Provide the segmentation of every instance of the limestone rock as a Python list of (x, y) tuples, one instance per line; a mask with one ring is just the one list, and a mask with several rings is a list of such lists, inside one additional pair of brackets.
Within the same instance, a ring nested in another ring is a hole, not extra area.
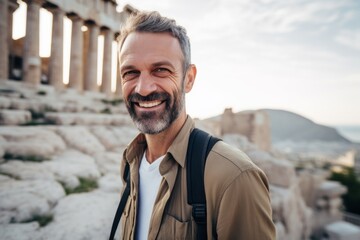
[(18, 125), (23, 124), (30, 121), (31, 119), (31, 114), (29, 111), (23, 110), (0, 110), (0, 124), (3, 125)]
[(66, 146), (63, 140), (57, 135), (52, 131), (38, 127), (0, 127), (0, 135), (7, 141), (5, 145), (5, 149), (6, 153), (15, 156), (39, 156), (45, 158), (49, 158), (53, 155), (60, 151), (64, 150)]
[(0, 109), (6, 109), (10, 108), (11, 104), (11, 102), (9, 98), (4, 97), (0, 96)]
[(224, 141), (231, 145), (236, 147), (242, 150), (242, 151), (246, 151), (255, 150), (256, 148), (256, 146), (248, 141), (248, 139), (244, 136), (237, 134), (226, 134), (222, 137), (223, 141)]
[(122, 114), (109, 114), (87, 113), (71, 113), (67, 112), (65, 113), (49, 112), (44, 115), (47, 119), (55, 122), (59, 125), (126, 125), (131, 124), (131, 120), (129, 117)]
[(35, 99), (26, 99), (16, 98), (12, 98), (11, 101), (11, 107), (12, 109), (25, 110), (32, 110), (37, 112), (41, 112), (43, 110), (44, 106), (41, 102)]
[(122, 158), (122, 154), (121, 153), (111, 152), (101, 152), (103, 153), (98, 153), (94, 155), (94, 157), (98, 166), (99, 170), (102, 174), (110, 173), (119, 174), (120, 172), (120, 163)]
[(24, 180), (55, 180), (55, 177), (53, 172), (46, 168), (46, 165), (45, 165), (41, 163), (30, 162), (15, 160), (10, 160), (12, 161), (7, 161), (7, 162), (0, 165), (0, 172), (7, 174), (17, 179)]
[(347, 222), (342, 221), (338, 221), (333, 223), (326, 226), (325, 227), (325, 231), (329, 237), (328, 239), (331, 240), (351, 240), (360, 239), (360, 227), (357, 226)]
[(139, 132), (132, 124), (130, 125), (125, 126), (113, 127), (112, 129), (114, 133), (117, 137), (119, 146), (127, 147), (126, 146), (139, 134)]
[(43, 228), (41, 230), (42, 239), (62, 240), (64, 239), (81, 240), (86, 239), (90, 240), (107, 239), (110, 231), (113, 218), (120, 198), (118, 193), (108, 193), (101, 191), (93, 191), (93, 192), (77, 194), (73, 194), (61, 199), (53, 211), (54, 217), (52, 222)]
[(108, 174), (100, 178), (98, 182), (99, 188), (100, 190), (108, 192), (120, 193), (123, 185), (120, 175), (121, 174), (114, 174), (110, 173), (112, 174)]
[(276, 229), (284, 236), (282, 239), (296, 240), (299, 239), (308, 239), (310, 235), (311, 231), (311, 221), (312, 213), (311, 209), (306, 206), (304, 201), (301, 196), (300, 190), (297, 185), (294, 185), (289, 188), (278, 187), (271, 185), (270, 188), (270, 193), (272, 205), (273, 213), (273, 217), (277, 223), (281, 221), (282, 226), (286, 226), (285, 233), (280, 227)]
[(100, 177), (100, 173), (94, 159), (91, 157), (75, 150), (68, 150), (56, 156), (50, 161), (40, 163), (12, 160), (0, 165), (0, 170), (1, 172), (22, 180), (56, 180), (63, 183), (70, 188), (76, 188), (79, 184), (79, 178), (93, 179), (97, 179)]
[(48, 214), (52, 206), (60, 199), (66, 195), (63, 188), (58, 182), (50, 180), (46, 181), (36, 180), (27, 181), (9, 180), (4, 182), (0, 182), (0, 215), (4, 214), (11, 215), (10, 219), (15, 222), (19, 222), (31, 219), (33, 217)]
[(0, 239), (13, 240), (28, 240), (39, 239), (39, 232), (38, 232), (40, 227), (38, 223), (36, 222), (29, 222), (31, 223), (13, 224), (6, 224), (0, 225)]
[[(4, 156), (5, 152), (5, 147), (4, 147), (6, 143), (6, 141), (1, 135), (0, 138), (0, 159)], [(0, 162), (1, 164), (1, 159)]]
[[(45, 168), (53, 172), (57, 179), (62, 182), (71, 184), (71, 181), (67, 182), (67, 179), (72, 179), (75, 177), (80, 178), (93, 179), (97, 179), (100, 177), (100, 173), (95, 162), (94, 158), (77, 151), (73, 150), (68, 150), (63, 153), (59, 155), (54, 157), (52, 161), (44, 162)], [(72, 187), (76, 187), (76, 183), (75, 181), (75, 186)]]
[(96, 154), (96, 153), (105, 151), (105, 148), (93, 134), (85, 127), (79, 126), (74, 127), (66, 126), (62, 126), (64, 127), (59, 127), (57, 131), (62, 138), (66, 141), (67, 145), (80, 151), (87, 154), (91, 155)]
[(105, 126), (95, 126), (90, 128), (91, 131), (105, 147), (108, 150), (115, 149), (113, 148), (119, 147), (120, 144), (117, 137), (110, 128), (109, 128)]
[(281, 160), (273, 158), (269, 153), (263, 151), (255, 150), (246, 152), (253, 162), (260, 168), (264, 171), (268, 178), (270, 183), (277, 186), (286, 187), (290, 187), (296, 180), (296, 176), (294, 168), (292, 164), (285, 160)]

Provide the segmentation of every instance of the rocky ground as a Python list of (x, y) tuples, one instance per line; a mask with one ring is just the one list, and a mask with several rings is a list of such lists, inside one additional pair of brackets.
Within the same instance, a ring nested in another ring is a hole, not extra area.
[[(7, 81), (0, 84), (0, 239), (62, 239), (107, 239), (115, 211), (120, 197), (119, 193), (122, 185), (119, 174), (119, 164), (122, 156), (122, 152), (131, 139), (137, 134), (121, 100), (106, 100), (103, 95), (90, 93), (79, 94), (70, 91), (56, 92), (50, 86), (41, 86), (36, 90), (16, 82)], [(296, 173), (294, 166), (287, 160), (271, 153), (261, 151), (244, 137), (239, 135), (224, 135), (223, 140), (245, 151), (259, 167), (263, 169), (269, 178), (274, 219), (277, 229), (278, 239), (305, 239), (309, 237), (312, 229), (311, 222), (313, 210), (307, 206), (299, 183), (301, 179)], [(201, 128), (209, 129), (198, 120), (197, 125)]]

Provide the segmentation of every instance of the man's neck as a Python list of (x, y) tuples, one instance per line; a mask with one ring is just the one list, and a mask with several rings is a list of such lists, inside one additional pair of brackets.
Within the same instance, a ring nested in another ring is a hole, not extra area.
[(158, 134), (145, 134), (147, 145), (146, 157), (148, 162), (151, 163), (153, 162), (160, 157), (166, 154), (166, 153), (177, 135), (181, 129), (185, 122), (187, 117), (186, 113), (182, 113), (167, 129)]

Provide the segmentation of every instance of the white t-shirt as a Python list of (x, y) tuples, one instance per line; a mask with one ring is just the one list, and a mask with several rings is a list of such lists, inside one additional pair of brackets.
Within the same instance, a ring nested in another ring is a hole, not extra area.
[(148, 234), (150, 222), (154, 204), (162, 178), (159, 170), (159, 166), (161, 162), (165, 155), (157, 159), (151, 164), (147, 161), (145, 152), (141, 161), (139, 169), (139, 188), (138, 209), (137, 218), (135, 239), (140, 240), (144, 240), (148, 239)]

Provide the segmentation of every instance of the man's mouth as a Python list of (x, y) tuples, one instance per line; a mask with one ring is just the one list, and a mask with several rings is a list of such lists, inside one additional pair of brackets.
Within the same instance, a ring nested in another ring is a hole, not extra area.
[(163, 101), (157, 100), (153, 101), (139, 102), (138, 101), (137, 105), (142, 108), (150, 108), (158, 106), (163, 103)]

